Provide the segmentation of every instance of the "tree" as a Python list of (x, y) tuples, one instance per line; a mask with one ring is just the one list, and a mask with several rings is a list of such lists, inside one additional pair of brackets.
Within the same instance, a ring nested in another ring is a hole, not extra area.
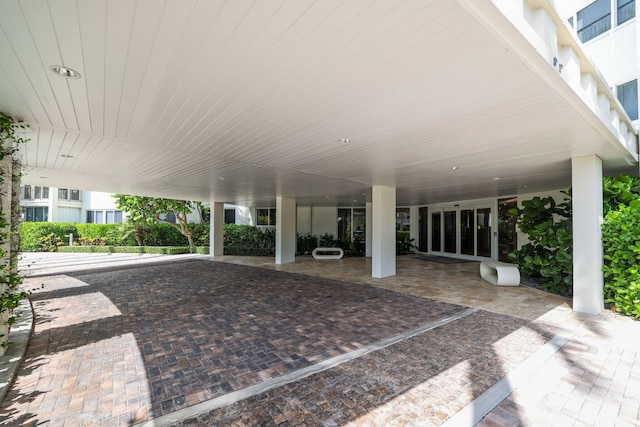
[[(187, 238), (191, 252), (195, 249), (191, 231), (189, 229), (187, 219), (187, 215), (192, 212), (195, 206), (194, 202), (181, 200), (168, 199), (140, 196), (134, 196), (122, 194), (115, 194), (111, 196), (115, 199), (117, 208), (127, 213), (130, 221), (136, 226), (140, 226), (155, 222), (161, 222), (169, 224), (176, 228), (183, 235)], [(173, 223), (167, 220), (172, 213), (175, 216), (177, 223)], [(142, 240), (137, 238), (139, 245)]]

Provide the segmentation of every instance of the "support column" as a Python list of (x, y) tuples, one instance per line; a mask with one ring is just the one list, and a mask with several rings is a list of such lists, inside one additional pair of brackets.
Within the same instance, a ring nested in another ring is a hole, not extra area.
[(572, 158), (572, 200), (573, 222), (573, 307), (575, 311), (591, 314), (598, 314), (604, 309), (603, 290), (603, 254), (601, 226), (603, 217), (602, 160), (596, 156)]
[(278, 196), (276, 199), (276, 257), (275, 264), (281, 264), (290, 263), (295, 261), (295, 256), (297, 239), (296, 232), (296, 200), (293, 198)]
[(365, 253), (366, 257), (372, 257), (372, 232), (373, 228), (372, 217), (372, 202), (366, 202), (365, 207), (365, 240), (366, 238), (365, 245)]
[(417, 247), (419, 240), (419, 210), (418, 206), (410, 206), (409, 220), (410, 222), (410, 229), (409, 238), (413, 240), (413, 244)]
[(395, 188), (384, 186), (373, 186), (372, 191), (372, 275), (375, 278), (381, 278), (396, 275), (396, 231), (395, 224), (396, 202), (396, 192)]
[(210, 215), (210, 248), (209, 255), (212, 257), (223, 256), (224, 252), (224, 203), (218, 202), (211, 202), (210, 205), (211, 210)]

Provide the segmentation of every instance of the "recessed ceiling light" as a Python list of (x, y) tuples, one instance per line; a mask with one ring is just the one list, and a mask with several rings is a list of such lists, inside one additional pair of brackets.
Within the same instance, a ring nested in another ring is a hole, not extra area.
[(219, 177), (219, 180), (225, 180), (225, 177)]
[(451, 169), (453, 170), (457, 170), (461, 167), (457, 166), (452, 166)]
[(494, 177), (493, 180), (499, 180), (502, 178), (498, 177)]
[(54, 65), (49, 67), (50, 70), (60, 76), (68, 78), (79, 78), (82, 76), (78, 72), (68, 67)]
[(330, 196), (327, 196), (324, 198), (329, 199), (330, 199)]
[(61, 154), (60, 157), (67, 158), (74, 158), (74, 156), (73, 155), (65, 154)]
[(343, 139), (339, 139), (339, 142), (343, 144), (347, 144), (351, 142), (351, 140), (347, 138), (341, 138)]

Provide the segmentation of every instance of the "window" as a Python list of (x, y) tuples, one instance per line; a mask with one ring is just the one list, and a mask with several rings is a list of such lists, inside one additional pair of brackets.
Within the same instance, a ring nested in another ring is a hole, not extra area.
[(80, 190), (74, 189), (69, 190), (69, 189), (60, 188), (59, 190), (58, 188), (58, 198), (59, 200), (80, 201)]
[(268, 226), (276, 226), (276, 208), (259, 208), (256, 210), (257, 218), (257, 225)]
[(633, 80), (617, 87), (617, 96), (620, 102), (627, 113), (631, 120), (638, 120), (638, 93), (637, 80)]
[(617, 26), (635, 17), (635, 0), (618, 0), (617, 11)]
[(23, 198), (24, 200), (28, 200), (32, 199), (31, 192), (31, 186), (29, 185), (25, 185), (23, 188)]
[(29, 222), (44, 222), (48, 221), (48, 207), (27, 207), (23, 209), (23, 217), (24, 221)]
[(236, 213), (235, 209), (225, 209), (224, 212), (224, 223), (227, 224), (235, 224), (236, 220)]
[(338, 216), (337, 220), (338, 226), (338, 240), (344, 242), (350, 242), (352, 241), (357, 243), (364, 242), (365, 238), (366, 224), (366, 213), (364, 208), (340, 208), (338, 211)]
[(581, 41), (584, 43), (611, 29), (611, 4), (610, 0), (597, 0), (592, 3), (577, 13), (577, 33)]
[(49, 187), (34, 186), (28, 185), (24, 185), (22, 188), (22, 200), (45, 200), (49, 198)]
[(86, 222), (91, 223), (103, 224), (104, 223), (109, 224), (118, 223), (122, 223), (122, 212), (118, 210), (98, 210), (92, 211), (87, 211)]
[(396, 240), (401, 242), (404, 241), (409, 241), (410, 237), (410, 208), (396, 208)]

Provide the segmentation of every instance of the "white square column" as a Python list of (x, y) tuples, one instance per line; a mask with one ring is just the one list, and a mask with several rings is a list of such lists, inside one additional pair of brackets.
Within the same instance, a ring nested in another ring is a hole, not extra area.
[(295, 256), (297, 239), (296, 230), (296, 202), (295, 198), (291, 198), (279, 196), (276, 199), (276, 245), (275, 264), (281, 264), (290, 263), (295, 261)]
[(212, 257), (223, 256), (224, 252), (224, 203), (216, 202), (210, 202), (210, 248), (209, 255)]
[(395, 188), (384, 186), (373, 186), (372, 191), (372, 277), (377, 278), (392, 276), (396, 275), (396, 227), (395, 223), (396, 205), (396, 192)]
[(602, 160), (596, 156), (587, 156), (572, 159), (572, 201), (573, 223), (573, 307), (575, 311), (591, 314), (599, 314), (604, 308), (603, 288), (604, 284), (602, 269), (603, 265), (603, 252), (601, 227), (603, 218)]

